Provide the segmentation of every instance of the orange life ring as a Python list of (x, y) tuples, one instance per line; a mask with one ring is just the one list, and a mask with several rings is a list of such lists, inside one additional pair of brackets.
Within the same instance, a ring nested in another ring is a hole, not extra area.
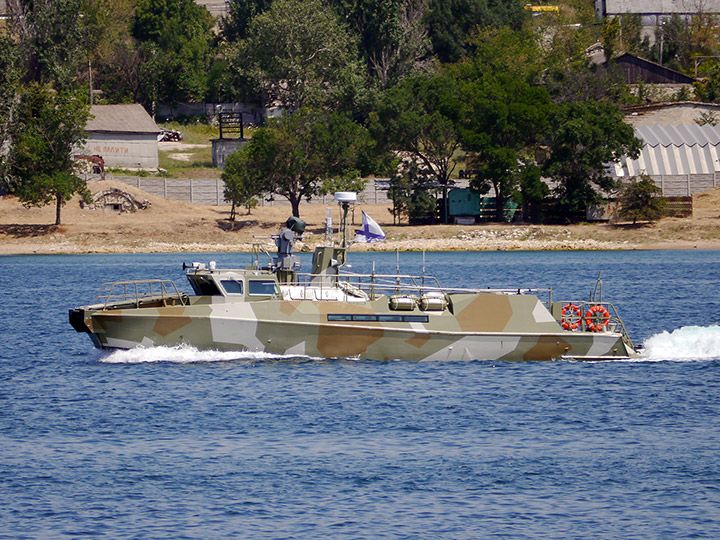
[(561, 310), (561, 326), (566, 330), (575, 330), (580, 327), (582, 316), (582, 312), (580, 308), (574, 304), (565, 304)]
[(607, 309), (600, 305), (595, 305), (588, 310), (585, 316), (585, 321), (588, 331), (598, 332), (607, 328), (610, 320), (610, 315)]

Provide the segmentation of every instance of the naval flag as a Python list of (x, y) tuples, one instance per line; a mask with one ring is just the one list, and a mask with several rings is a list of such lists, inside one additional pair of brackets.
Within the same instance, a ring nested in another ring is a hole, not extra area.
[(379, 241), (384, 241), (386, 237), (385, 234), (379, 225), (362, 210), (362, 228), (356, 232), (356, 235), (354, 239), (355, 242), (363, 243), (367, 243)]

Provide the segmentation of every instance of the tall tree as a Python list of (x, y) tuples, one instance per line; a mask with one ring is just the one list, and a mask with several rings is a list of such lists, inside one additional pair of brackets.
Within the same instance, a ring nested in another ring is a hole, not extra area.
[(508, 26), (517, 30), (528, 17), (528, 12), (523, 9), (521, 2), (508, 2), (504, 0), (432, 0), (426, 16), (430, 37), (435, 53), (442, 62), (456, 62), (469, 53), (472, 48), (471, 44), (468, 40), (478, 28), (490, 26), (497, 27)]
[[(15, 121), (18, 85), (20, 75), (19, 56), (19, 51), (13, 39), (5, 35), (0, 35), (0, 148), (7, 148), (9, 143), (10, 130)], [(0, 193), (6, 193), (10, 191), (10, 187), (5, 169), (7, 162), (7, 152), (0, 152)]]
[(13, 191), (23, 203), (29, 206), (43, 206), (55, 200), (56, 208), (56, 225), (61, 224), (61, 207), (76, 193), (87, 194), (87, 189), (83, 181), (74, 174), (75, 161), (73, 155), (75, 147), (82, 143), (85, 137), (84, 129), (89, 115), (88, 105), (85, 96), (67, 91), (56, 92), (48, 85), (31, 82), (21, 91), (16, 118), (10, 129), (10, 147), (8, 155), (8, 172), (12, 180)]
[(405, 79), (401, 83), (387, 91), (374, 117), (375, 121), (373, 128), (383, 147), (399, 152), (408, 154), (434, 175), (436, 183), (443, 191), (444, 200), (447, 201), (447, 189), (456, 165), (453, 154), (460, 148), (460, 122), (459, 118), (461, 107), (459, 91), (455, 79), (444, 75), (421, 75)]
[(267, 11), (254, 17), (248, 30), (248, 37), (235, 45), (228, 53), (231, 67), (238, 74), (248, 76), (258, 81), (264, 91), (266, 104), (294, 110), (303, 106), (339, 108), (353, 101), (362, 84), (362, 78), (357, 61), (357, 44), (335, 13), (320, 0), (275, 0)]
[(230, 0), (228, 4), (228, 14), (220, 20), (220, 26), (223, 37), (227, 42), (233, 42), (237, 40), (246, 38), (250, 24), (253, 18), (267, 10), (270, 6), (272, 0)]
[(407, 218), (409, 224), (426, 224), (435, 222), (437, 211), (437, 187), (433, 173), (424, 165), (411, 158), (400, 161), (395, 174), (391, 175), (388, 196), (393, 202), (393, 206), (390, 210), (393, 216), (393, 223), (399, 223), (403, 217)]
[(468, 151), (470, 169), (477, 171), (471, 182), (471, 188), (483, 194), (493, 190), (496, 198), (496, 220), (504, 221), (504, 206), (509, 199), (514, 197), (522, 186), (523, 168), (532, 164), (533, 150), (543, 137), (551, 107), (549, 94), (544, 88), (532, 84), (538, 68), (536, 62), (538, 52), (536, 46), (525, 35), (506, 29), (483, 31), (475, 41), (476, 49), (474, 55), (450, 69), (461, 83), (463, 109), (461, 135), (464, 148)]
[(241, 160), (250, 177), (262, 179), (262, 190), (284, 197), (290, 202), (294, 216), (299, 217), (299, 207), (303, 199), (308, 200), (322, 192), (341, 189), (359, 190), (362, 186), (360, 173), (371, 145), (367, 131), (340, 114), (301, 109), (269, 121), (266, 127), (258, 129), (245, 147), (239, 151), (242, 155)]
[(131, 35), (130, 29), (137, 0), (83, 0), (82, 13), (82, 21), (86, 58), (84, 58), (86, 70), (81, 76), (90, 88), (102, 90), (103, 97), (113, 102), (131, 101), (136, 102), (142, 101), (143, 82), (141, 77), (142, 65), (137, 43)]
[(540, 143), (547, 127), (547, 116), (552, 108), (548, 93), (544, 88), (532, 86), (516, 78), (506, 74), (468, 82), (465, 88), (465, 102), (468, 108), (463, 125), (462, 136), (465, 149), (470, 152), (470, 167), (477, 172), (471, 182), (473, 189), (485, 194), (492, 188), (496, 198), (496, 220), (504, 220), (503, 210), (506, 203), (520, 187), (521, 172), (524, 167), (532, 164), (528, 158), (533, 155), (533, 148)]
[(138, 0), (132, 27), (132, 34), (144, 47), (145, 54), (155, 65), (154, 73), (147, 73), (159, 100), (172, 102), (202, 100), (207, 90), (207, 74), (211, 60), (214, 20), (206, 8), (197, 4), (192, 0)]
[(561, 214), (568, 220), (602, 198), (602, 191), (608, 192), (616, 188), (616, 182), (605, 174), (605, 166), (620, 159), (624, 155), (637, 158), (643, 142), (635, 136), (633, 127), (623, 122), (623, 114), (616, 105), (592, 101), (584, 102), (570, 102), (559, 105), (550, 117), (549, 141), (550, 155), (544, 166), (544, 173), (555, 181), (554, 195), (557, 200)]
[(72, 87), (79, 71), (84, 70), (87, 63), (84, 29), (82, 19), (83, 0), (9, 0), (8, 5), (12, 27), (19, 45), (23, 61), (25, 80), (44, 84), (51, 83), (57, 90), (65, 90)]
[(404, 76), (415, 71), (425, 70), (430, 65), (429, 54), (431, 48), (424, 17), (430, 0), (334, 0), (334, 4), (342, 19), (348, 22), (350, 28), (359, 38), (360, 53), (370, 77), (381, 88), (386, 88), (395, 84)]

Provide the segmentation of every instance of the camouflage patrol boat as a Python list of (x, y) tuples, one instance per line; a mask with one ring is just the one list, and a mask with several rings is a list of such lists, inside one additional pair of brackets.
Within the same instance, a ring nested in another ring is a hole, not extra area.
[(301, 274), (299, 262), (292, 252), (293, 243), (304, 232), (304, 222), (292, 217), (274, 238), (278, 252), (273, 256), (257, 247), (252, 254), (252, 265), (237, 269), (217, 269), (214, 263), (186, 266), (186, 275), (194, 294), (182, 294), (171, 280), (124, 281), (104, 284), (94, 304), (69, 310), (70, 323), (79, 332), (86, 332), (97, 347), (110, 348), (188, 344), (198, 348), (231, 351), (263, 351), (274, 354), (332, 358), (358, 358), (380, 360), (532, 360), (573, 359), (596, 360), (625, 359), (635, 355), (634, 348), (614, 307), (607, 302), (552, 301), (552, 290), (529, 289), (456, 289), (443, 287), (433, 278), (423, 275), (358, 274), (346, 271), (348, 209), (355, 196), (351, 193), (336, 194), (342, 208), (342, 244), (315, 248), (311, 273)]

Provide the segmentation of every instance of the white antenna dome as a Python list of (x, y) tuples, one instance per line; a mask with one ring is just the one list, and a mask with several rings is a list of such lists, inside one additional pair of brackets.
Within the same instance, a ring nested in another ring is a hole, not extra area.
[(357, 201), (357, 196), (355, 192), (335, 192), (334, 196), (335, 200), (339, 203), (348, 203)]

